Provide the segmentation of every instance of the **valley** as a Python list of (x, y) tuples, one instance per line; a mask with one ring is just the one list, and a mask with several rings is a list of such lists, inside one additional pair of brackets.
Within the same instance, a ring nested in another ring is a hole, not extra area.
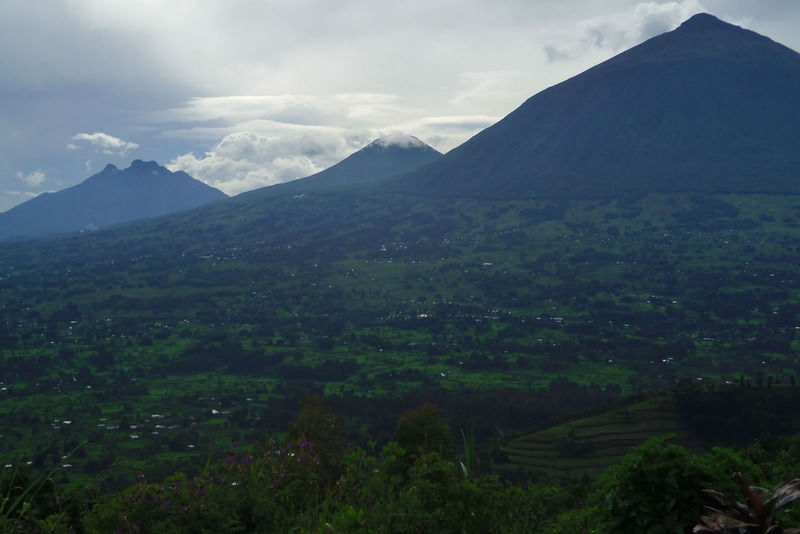
[[(378, 414), (362, 415), (362, 403), (394, 399), (399, 407), (444, 392), (467, 398), (483, 391), (499, 397), (509, 390), (531, 393), (563, 378), (605, 399), (668, 388), (680, 379), (702, 384), (791, 384), (798, 371), (797, 285), (800, 275), (794, 258), (800, 199), (764, 195), (650, 195), (631, 201), (480, 202), (463, 198), (445, 208), (405, 195), (346, 197), (332, 194), (269, 201), (265, 210), (270, 222), (255, 223), (245, 205), (238, 226), (202, 228), (201, 211), (164, 219), (63, 239), (8, 247), (1, 264), (4, 314), (3, 383), (7, 421), (16, 421), (2, 443), (6, 457), (45, 464), (65, 454), (89, 434), (86, 461), (74, 460), (69, 476), (104, 458), (152, 466), (163, 457), (170, 469), (204, 453), (203, 443), (262, 439), (284, 428), (301, 397), (321, 392), (352, 421), (349, 431), (354, 439), (391, 435)], [(467, 404), (476, 415), (452, 414), (455, 425), (478, 425), (482, 442), (498, 436), (476, 402)], [(514, 433), (538, 426), (530, 410), (510, 411), (501, 430)], [(565, 413), (578, 413), (587, 407), (565, 401)], [(192, 238), (199, 225), (205, 238), (201, 244)], [(295, 217), (302, 201), (305, 217)]]

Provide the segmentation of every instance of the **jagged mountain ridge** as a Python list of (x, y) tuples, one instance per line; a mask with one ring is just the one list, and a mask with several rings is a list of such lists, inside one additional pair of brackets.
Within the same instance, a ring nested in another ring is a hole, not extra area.
[(0, 214), (0, 239), (22, 238), (81, 231), (139, 219), (154, 217), (197, 207), (227, 197), (224, 193), (193, 178), (182, 171), (172, 172), (154, 162), (135, 160), (127, 169), (121, 170), (110, 164), (101, 171), (75, 186), (53, 193), (45, 193)]
[(795, 142), (800, 135), (800, 109), (795, 100), (800, 91), (800, 54), (761, 35), (724, 22), (708, 14), (698, 14), (686, 21), (676, 30), (654, 37), (576, 76), (536, 94), (498, 123), (484, 130), (431, 165), (391, 182), (391, 189), (422, 194), (512, 198), (529, 197), (607, 197), (654, 192), (800, 193), (800, 153)]

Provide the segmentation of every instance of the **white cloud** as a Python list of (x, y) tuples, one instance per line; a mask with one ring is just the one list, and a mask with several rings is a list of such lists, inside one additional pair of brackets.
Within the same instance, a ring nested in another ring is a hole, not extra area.
[(484, 115), (429, 115), (430, 110), (409, 106), (397, 95), (386, 93), (339, 93), (326, 95), (250, 95), (192, 98), (181, 106), (161, 112), (160, 119), (172, 127), (161, 134), (168, 138), (192, 138), (216, 144), (201, 156), (185, 153), (172, 159), (167, 166), (173, 170), (181, 169), (193, 176), (232, 195), (251, 189), (284, 182), (316, 173), (338, 162), (376, 138), (389, 138), (407, 143), (411, 135), (441, 151), (449, 150), (498, 118)]
[(38, 186), (42, 184), (46, 179), (45, 173), (40, 170), (36, 170), (28, 174), (25, 174), (21, 172), (16, 172), (16, 177), (21, 181), (25, 183), (30, 186)]
[(382, 138), (408, 143), (410, 135), (444, 152), (456, 146), (472, 135), (495, 122), (499, 117), (484, 115), (430, 115), (428, 109), (408, 106), (397, 95), (376, 93), (344, 93), (327, 95), (261, 95), (193, 98), (181, 106), (165, 111), (160, 117), (173, 127), (162, 134), (166, 137), (189, 138), (211, 142), (222, 139), (201, 156), (185, 153), (172, 159), (166, 167), (175, 170), (181, 169), (198, 179), (233, 195), (252, 189), (284, 182), (314, 174), (338, 162), (375, 139)]
[(648, 1), (635, 4), (633, 8), (627, 7), (617, 12), (589, 17), (579, 21), (576, 26), (569, 28), (572, 38), (562, 33), (552, 36), (552, 42), (544, 47), (545, 53), (550, 62), (576, 59), (585, 56), (594, 57), (616, 53), (657, 35), (674, 29), (682, 22), (695, 14), (706, 10), (700, 0), (676, 0), (663, 2)]
[[(346, 93), (326, 95), (258, 95), (193, 98), (178, 107), (159, 113), (160, 119), (172, 126), (161, 135), (171, 138), (190, 138), (200, 141), (214, 142), (226, 136), (247, 132), (269, 138), (273, 143), (283, 139), (282, 149), (293, 150), (299, 146), (297, 140), (301, 140), (304, 155), (335, 163), (343, 151), (330, 149), (343, 142), (348, 154), (376, 138), (394, 134), (413, 135), (441, 151), (447, 151), (494, 122), (502, 115), (461, 114), (467, 100), (488, 99), (487, 93), (502, 91), (499, 84), (478, 81), (483, 90), (473, 87), (475, 83), (465, 83), (470, 86), (457, 102), (446, 104), (436, 111), (453, 112), (449, 115), (434, 114), (434, 109), (410, 105), (397, 95), (376, 93)], [(510, 86), (519, 79), (509, 73), (505, 78)], [(340, 143), (331, 143), (333, 137), (340, 137)], [(482, 79), (476, 73), (471, 79)]]
[(181, 106), (152, 114), (152, 121), (163, 123), (189, 124), (199, 128), (225, 130), (229, 133), (253, 128), (254, 124), (260, 130), (268, 130), (292, 128), (323, 127), (342, 129), (368, 128), (383, 124), (390, 124), (406, 118), (410, 109), (400, 103), (400, 97), (392, 94), (368, 93), (335, 93), (324, 95), (296, 94), (272, 95), (239, 95), (208, 97), (196, 97), (184, 102)]
[[(83, 141), (108, 155), (117, 155), (123, 157), (130, 151), (140, 148), (137, 143), (126, 141), (108, 134), (100, 132), (96, 132), (91, 134), (85, 133), (78, 133), (72, 137), (72, 141)], [(74, 143), (70, 143), (66, 146), (68, 150), (77, 150), (82, 147)]]
[(384, 148), (392, 146), (397, 146), (405, 148), (425, 146), (426, 144), (416, 137), (399, 132), (389, 132), (379, 136), (375, 141), (376, 144)]
[(396, 126), (395, 131), (407, 133), (419, 138), (438, 150), (444, 153), (454, 148), (482, 130), (496, 122), (501, 118), (500, 116), (478, 115), (449, 115), (447, 116), (426, 116), (409, 120)]
[(316, 173), (336, 163), (363, 145), (363, 140), (347, 139), (346, 132), (328, 132), (310, 129), (305, 132), (284, 133), (280, 136), (271, 136), (252, 131), (237, 132), (227, 135), (215, 146), (201, 157), (188, 153), (175, 158), (166, 165), (171, 171), (183, 170), (192, 176), (231, 195), (260, 187), (277, 184)]

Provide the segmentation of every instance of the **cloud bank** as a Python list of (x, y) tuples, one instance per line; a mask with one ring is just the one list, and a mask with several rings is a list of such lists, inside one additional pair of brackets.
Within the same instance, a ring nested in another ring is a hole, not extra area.
[(309, 135), (297, 134), (280, 136), (270, 136), (251, 131), (228, 134), (210, 150), (200, 157), (190, 153), (176, 157), (166, 165), (171, 171), (183, 170), (192, 176), (231, 195), (257, 188), (284, 182), (316, 173), (344, 158), (360, 144), (360, 140), (349, 140), (335, 133), (315, 132)]
[(375, 139), (386, 138), (408, 141), (410, 134), (442, 151), (448, 150), (497, 120), (494, 116), (426, 116), (426, 110), (415, 109), (404, 102), (398, 95), (373, 93), (344, 93), (329, 95), (262, 95), (192, 98), (182, 105), (159, 114), (159, 119), (173, 127), (162, 132), (165, 137), (190, 138), (211, 143), (211, 147), (200, 156), (191, 151), (175, 157), (166, 166), (172, 170), (183, 170), (192, 176), (231, 195), (259, 187), (277, 184), (316, 173), (338, 162)]

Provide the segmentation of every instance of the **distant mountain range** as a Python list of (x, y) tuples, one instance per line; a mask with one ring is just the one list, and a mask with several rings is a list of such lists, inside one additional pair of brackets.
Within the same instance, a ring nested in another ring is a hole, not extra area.
[(99, 173), (90, 177), (78, 185), (53, 193), (45, 193), (0, 214), (0, 239), (31, 237), (88, 230), (124, 222), (168, 214), (200, 206), (227, 197), (224, 193), (197, 180), (182, 171), (172, 172), (154, 162), (135, 160), (127, 169), (121, 170), (110, 164)]
[[(0, 214), (0, 239), (23, 238), (90, 230), (114, 224), (169, 214), (201, 206), (217, 200), (228, 198), (224, 193), (197, 180), (182, 171), (172, 172), (154, 162), (135, 160), (128, 169), (121, 170), (110, 164), (102, 171), (76, 186), (54, 193), (46, 193)], [(441, 153), (413, 136), (395, 135), (377, 139), (328, 169), (307, 177), (238, 195), (241, 200), (247, 201), (266, 196), (320, 192), (341, 187), (374, 184), (398, 174), (421, 167), (441, 157)]]
[[(800, 193), (800, 150), (796, 147), (800, 134), (800, 54), (765, 37), (702, 13), (692, 17), (675, 30), (659, 35), (561, 83), (532, 96), (515, 111), (444, 156), (412, 136), (378, 140), (330, 168), (309, 177), (239, 195), (245, 203), (263, 198), (356, 187), (365, 190), (408, 193), (425, 197), (522, 198), (609, 198), (669, 192), (708, 193)], [(224, 198), (224, 194), (191, 178), (183, 172), (173, 173), (153, 162), (136, 161), (125, 171), (110, 166), (81, 184), (57, 193), (43, 194), (0, 215), (0, 239), (79, 231), (183, 210)]]
[(431, 165), (392, 182), (393, 189), (427, 195), (508, 198), (551, 197), (584, 198), (665, 192), (800, 193), (800, 104), (800, 54), (769, 39), (706, 14), (695, 15), (675, 30), (653, 38), (578, 75), (533, 96), (512, 113)]

